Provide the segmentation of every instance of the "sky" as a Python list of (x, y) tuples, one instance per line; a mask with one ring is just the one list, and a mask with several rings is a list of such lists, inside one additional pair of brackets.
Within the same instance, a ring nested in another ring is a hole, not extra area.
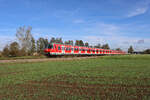
[(82, 40), (85, 42), (89, 42), (92, 46), (98, 43), (103, 44), (108, 43), (112, 49), (120, 48), (126, 51), (131, 44), (137, 52), (145, 49), (150, 48), (150, 0), (0, 0), (0, 50), (2, 50), (5, 45), (9, 44), (13, 41), (17, 41), (16, 35), (16, 31), (19, 27), (28, 26), (32, 26), (32, 35), (37, 39), (40, 37), (48, 38), (49, 39), (52, 37), (60, 37), (64, 40)]

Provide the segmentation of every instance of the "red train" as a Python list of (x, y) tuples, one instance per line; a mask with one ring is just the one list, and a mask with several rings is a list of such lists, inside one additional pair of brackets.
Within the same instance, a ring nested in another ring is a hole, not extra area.
[(54, 44), (49, 44), (47, 48), (44, 50), (45, 54), (49, 56), (54, 55), (100, 55), (109, 54), (107, 55), (112, 54), (126, 54), (126, 52), (114, 50), (101, 49), (97, 48), (91, 48), (87, 47), (75, 46), (60, 44), (52, 43)]

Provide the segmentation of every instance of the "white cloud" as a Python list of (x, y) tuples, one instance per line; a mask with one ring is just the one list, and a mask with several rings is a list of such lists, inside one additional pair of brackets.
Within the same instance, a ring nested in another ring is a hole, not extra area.
[(134, 7), (127, 15), (127, 17), (133, 17), (139, 15), (144, 14), (148, 11), (150, 2), (149, 0), (142, 0), (142, 1), (135, 3), (136, 4), (132, 7)]
[(127, 16), (128, 17), (132, 17), (146, 13), (148, 9), (148, 7), (145, 7), (141, 8), (136, 8), (135, 11), (130, 12)]

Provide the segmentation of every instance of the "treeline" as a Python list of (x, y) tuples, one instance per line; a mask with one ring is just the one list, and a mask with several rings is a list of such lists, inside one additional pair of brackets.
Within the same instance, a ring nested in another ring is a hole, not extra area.
[(74, 41), (72, 40), (63, 41), (62, 38), (57, 38), (53, 37), (49, 40), (45, 38), (41, 37), (37, 40), (36, 41), (32, 35), (31, 30), (32, 32), (32, 27), (27, 27), (23, 26), (25, 27), (19, 27), (17, 30), (16, 35), (17, 41), (15, 41), (11, 43), (10, 44), (5, 46), (2, 52), (0, 52), (1, 55), (7, 57), (25, 56), (39, 55), (43, 55), (44, 54), (44, 50), (48, 45), (50, 43), (56, 43), (68, 45), (72, 45), (81, 46), (97, 48), (108, 49), (110, 49), (109, 45), (107, 44), (102, 45), (98, 44), (94, 46), (89, 45), (89, 43), (87, 42), (84, 43), (82, 40), (76, 40), (74, 44)]
[(32, 35), (31, 30), (32, 32), (32, 27), (27, 27), (23, 26), (25, 27), (19, 27), (17, 30), (16, 35), (17, 41), (15, 41), (11, 43), (10, 44), (5, 46), (2, 52), (0, 52), (0, 55), (7, 57), (11, 57), (24, 56), (41, 55), (45, 54), (44, 53), (44, 49), (48, 46), (49, 43), (56, 43), (68, 45), (74, 45), (79, 46), (92, 47), (97, 48), (110, 49), (109, 45), (107, 44), (102, 45), (98, 44), (96, 46), (92, 46), (87, 42), (84, 43), (82, 40), (76, 40), (74, 44), (74, 41), (72, 40), (65, 41), (63, 42), (62, 38), (57, 38), (53, 37), (49, 40), (42, 37), (41, 37), (37, 40), (36, 41)]
[[(0, 56), (10, 57), (23, 56), (41, 55), (45, 54), (44, 53), (44, 49), (48, 46), (49, 43), (56, 43), (68, 45), (72, 45), (88, 47), (94, 48), (109, 49), (110, 49), (109, 44), (105, 44), (101, 45), (100, 43), (94, 46), (88, 44), (90, 43), (86, 42), (84, 44), (83, 40), (76, 40), (74, 44), (74, 41), (72, 40), (63, 41), (62, 38), (57, 38), (53, 37), (49, 40), (45, 38), (41, 37), (36, 40), (35, 39), (32, 35), (31, 30), (32, 32), (32, 27), (27, 27), (23, 26), (25, 27), (21, 27), (17, 29), (16, 35), (17, 41), (15, 41), (11, 43), (10, 44), (5, 46), (2, 52), (0, 52)], [(130, 46), (128, 50), (128, 53), (133, 53), (134, 51), (132, 46)], [(150, 49), (146, 50), (142, 53), (150, 53)], [(121, 51), (120, 47), (115, 50), (119, 50)]]
[(148, 49), (138, 52), (139, 51), (134, 51), (133, 47), (131, 45), (128, 49), (128, 53), (133, 54), (150, 54), (150, 49)]

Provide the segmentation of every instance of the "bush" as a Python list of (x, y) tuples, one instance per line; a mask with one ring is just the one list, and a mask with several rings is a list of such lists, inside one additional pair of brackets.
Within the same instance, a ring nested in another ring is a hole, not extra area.
[(10, 52), (10, 55), (14, 57), (19, 56), (20, 56), (19, 44), (16, 42), (12, 42), (14, 43), (11, 43), (9, 48)]
[(2, 52), (0, 50), (0, 57), (2, 57)]
[(146, 49), (146, 51), (145, 49), (143, 53), (146, 54), (150, 54), (150, 49)]
[(9, 47), (10, 46), (6, 45), (3, 50), (2, 53), (3, 56), (8, 57), (10, 54)]

